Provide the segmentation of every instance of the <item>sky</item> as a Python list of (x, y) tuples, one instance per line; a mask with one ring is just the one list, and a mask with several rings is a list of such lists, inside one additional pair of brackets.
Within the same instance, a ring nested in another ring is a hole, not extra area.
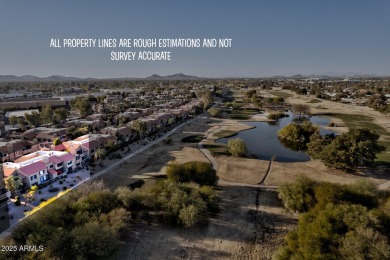
[[(208, 77), (261, 77), (279, 75), (334, 73), (347, 73), (351, 72), (384, 75), (390, 75), (390, 1), (329, 0), (325, 1), (309, 0), (239, 1), (235, 0), (213, 1), (204, 0), (190, 1), (179, 0), (131, 1), (70, 0), (66, 1), (40, 0), (33, 1), (0, 0), (0, 75), (31, 75), (40, 76), (61, 75), (65, 76), (107, 78), (124, 77), (145, 77), (154, 74), (166, 75), (177, 73)], [(140, 51), (144, 49), (94, 48), (49, 48), (51, 38), (59, 39), (70, 38), (206, 38), (232, 38), (232, 48), (198, 48), (148, 49), (152, 51), (171, 51), (172, 61), (110, 61), (110, 51)]]

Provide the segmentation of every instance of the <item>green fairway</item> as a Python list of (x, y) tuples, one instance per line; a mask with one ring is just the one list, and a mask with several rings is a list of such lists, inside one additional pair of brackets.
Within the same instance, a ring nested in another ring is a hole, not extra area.
[(214, 134), (215, 137), (220, 138), (225, 138), (237, 135), (237, 132), (229, 130), (221, 130), (215, 133)]
[(247, 108), (241, 109), (242, 108), (238, 109), (233, 109), (233, 110), (228, 112), (231, 119), (242, 120), (246, 120), (251, 118), (251, 115), (256, 114), (260, 112), (260, 110)]

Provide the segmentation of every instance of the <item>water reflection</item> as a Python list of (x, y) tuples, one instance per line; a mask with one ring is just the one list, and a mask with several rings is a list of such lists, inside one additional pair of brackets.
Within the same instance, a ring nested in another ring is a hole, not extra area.
[[(243, 139), (247, 146), (248, 151), (259, 159), (270, 160), (274, 155), (276, 161), (285, 162), (298, 162), (310, 160), (310, 157), (301, 149), (304, 147), (299, 147), (299, 144), (292, 144), (288, 142), (281, 143), (277, 135), (278, 130), (294, 121), (295, 118), (291, 112), (289, 112), (289, 117), (280, 118), (277, 122), (268, 123), (270, 122), (246, 122), (246, 124), (257, 127), (249, 130), (239, 132), (236, 136), (228, 138), (223, 138), (218, 140), (217, 143), (227, 143), (229, 139), (239, 138)], [(320, 126), (327, 126), (329, 124), (330, 120), (326, 118), (317, 116), (313, 116), (308, 119), (314, 124)], [(320, 128), (320, 134), (322, 135), (334, 133), (321, 127)]]

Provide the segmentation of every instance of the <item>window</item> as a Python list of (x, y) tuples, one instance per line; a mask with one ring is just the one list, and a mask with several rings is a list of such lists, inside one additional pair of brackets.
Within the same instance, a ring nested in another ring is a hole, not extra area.
[(66, 164), (68, 165), (72, 165), (72, 161), (70, 161)]
[(53, 167), (52, 163), (49, 167), (49, 168), (53, 168)]
[(43, 170), (39, 172), (40, 175), (44, 175), (45, 173), (45, 171)]
[(76, 160), (79, 160), (80, 158), (80, 156), (78, 154), (76, 157)]
[(61, 163), (56, 165), (58, 167), (62, 167), (64, 165)]
[(33, 181), (35, 179), (37, 179), (37, 175), (32, 175), (31, 177), (30, 175), (30, 180)]

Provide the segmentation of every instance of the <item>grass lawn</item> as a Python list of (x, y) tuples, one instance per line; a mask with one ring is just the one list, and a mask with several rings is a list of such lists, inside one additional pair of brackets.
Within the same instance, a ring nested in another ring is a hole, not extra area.
[(381, 135), (380, 139), (379, 144), (385, 146), (387, 150), (377, 155), (377, 163), (383, 163), (390, 164), (390, 133), (382, 127), (378, 125), (373, 122), (373, 118), (368, 116), (363, 115), (351, 114), (323, 114), (326, 115), (343, 120), (344, 123), (350, 128), (368, 128), (375, 131)]
[(243, 109), (233, 109), (233, 110), (228, 112), (231, 119), (242, 120), (246, 120), (251, 118), (251, 115), (256, 114), (260, 112), (260, 110), (254, 109), (245, 108)]
[(293, 95), (286, 92), (280, 91), (270, 91), (269, 93), (275, 96), (285, 98), (292, 97)]
[(213, 156), (224, 155), (230, 155), (227, 145), (221, 144), (203, 144), (203, 147), (209, 150)]
[(204, 137), (203, 135), (192, 135), (181, 139), (182, 142), (187, 143), (197, 143), (201, 141)]
[(219, 131), (214, 133), (213, 135), (218, 138), (225, 138), (237, 135), (237, 132), (236, 131), (228, 130), (221, 130)]

